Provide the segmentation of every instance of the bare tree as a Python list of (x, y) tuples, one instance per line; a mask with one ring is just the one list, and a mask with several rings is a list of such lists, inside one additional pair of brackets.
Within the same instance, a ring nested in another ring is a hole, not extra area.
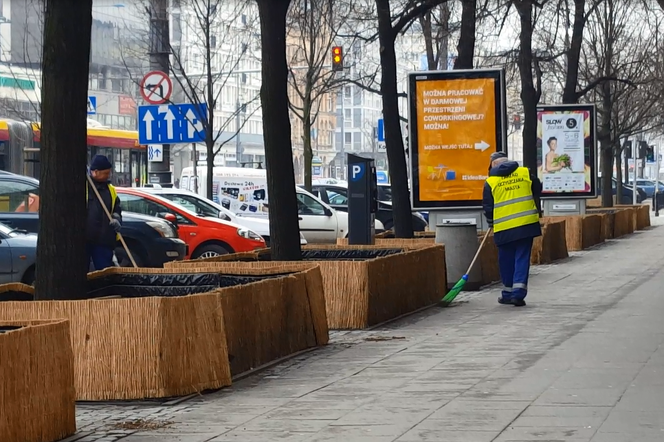
[(410, 26), (416, 19), (447, 0), (409, 0), (404, 3), (402, 9), (393, 12), (390, 0), (375, 0), (376, 12), (378, 27), (378, 37), (380, 44), (380, 58), (381, 70), (380, 91), (382, 95), (386, 145), (392, 189), (395, 237), (408, 238), (413, 236), (413, 229), (406, 159), (401, 128), (398, 102), (399, 94), (397, 83), (397, 63), (395, 49), (395, 44), (397, 36)]
[(300, 260), (301, 256), (297, 201), (292, 156), (291, 131), (288, 98), (288, 69), (286, 57), (286, 18), (291, 0), (256, 0), (259, 12), (261, 29), (262, 76), (261, 99), (263, 107), (263, 124), (266, 158), (268, 191), (270, 196), (270, 208), (269, 215), (271, 239), (272, 258), (276, 260)]
[(85, 233), (87, 216), (85, 192), (86, 185), (86, 104), (92, 19), (92, 0), (45, 0), (43, 81), (42, 96), (42, 140), (40, 188), (41, 195), (40, 216), (36, 266), (36, 299), (83, 299), (86, 294), (86, 277), (89, 265), (85, 248)]
[[(616, 0), (604, 0), (588, 18), (584, 42), (581, 55), (580, 75), (581, 81), (592, 82), (599, 78), (609, 79), (593, 89), (587, 100), (598, 103), (599, 124), (598, 135), (600, 146), (602, 177), (602, 206), (611, 207), (613, 202), (611, 193), (614, 161), (615, 159), (618, 182), (617, 191), (619, 203), (622, 192), (622, 140), (627, 137), (655, 130), (661, 131), (663, 123), (661, 102), (664, 97), (664, 62), (662, 42), (659, 36), (662, 30), (663, 17), (661, 12), (654, 13), (645, 9), (642, 4), (636, 2), (627, 4)], [(641, 23), (639, 28), (630, 25), (635, 22)]]
[[(311, 191), (312, 179), (312, 129), (316, 124), (326, 97), (335, 91), (343, 82), (343, 77), (337, 76), (332, 68), (332, 48), (339, 39), (339, 32), (345, 24), (347, 17), (352, 14), (352, 5), (345, 0), (305, 0), (291, 4), (287, 24), (288, 32), (287, 39), (287, 52), (289, 56), (289, 82), (294, 95), (290, 100), (290, 108), (293, 113), (302, 123), (302, 134), (304, 157), (304, 187)], [(331, 113), (334, 109), (325, 109)]]
[[(178, 101), (190, 103), (200, 110), (205, 106), (207, 110), (204, 115), (186, 115), (180, 116), (191, 124), (200, 127), (205, 136), (204, 143), (206, 147), (207, 179), (205, 186), (207, 196), (212, 197), (214, 178), (213, 169), (216, 157), (229, 142), (236, 141), (236, 162), (240, 162), (242, 151), (239, 147), (238, 136), (252, 116), (260, 110), (259, 95), (248, 87), (250, 75), (259, 72), (239, 69), (251, 59), (251, 54), (256, 48), (251, 44), (255, 33), (251, 7), (245, 2), (230, 0), (187, 0), (181, 2), (179, 12), (172, 18), (173, 26), (177, 28), (180, 38), (174, 37), (170, 43), (172, 65), (170, 75), (174, 81), (175, 93), (166, 103), (174, 104)], [(132, 69), (126, 61), (131, 57), (137, 58), (137, 51), (144, 54), (148, 52), (146, 44), (132, 49), (123, 48), (122, 57), (134, 83), (140, 83), (140, 70)], [(146, 15), (151, 12), (147, 3), (145, 7)], [(222, 96), (224, 90), (232, 92)], [(246, 95), (241, 91), (248, 91)]]

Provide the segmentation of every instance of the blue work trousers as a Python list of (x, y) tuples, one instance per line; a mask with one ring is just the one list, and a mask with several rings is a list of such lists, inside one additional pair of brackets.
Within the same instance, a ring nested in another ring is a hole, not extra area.
[(92, 261), (95, 270), (102, 270), (106, 268), (114, 266), (113, 259), (113, 255), (114, 251), (113, 248), (92, 244), (87, 244), (86, 247), (88, 258), (88, 262)]
[(526, 298), (533, 238), (525, 238), (498, 246), (498, 255), (500, 275), (503, 283), (502, 298), (506, 300), (514, 299), (518, 300), (522, 300)]

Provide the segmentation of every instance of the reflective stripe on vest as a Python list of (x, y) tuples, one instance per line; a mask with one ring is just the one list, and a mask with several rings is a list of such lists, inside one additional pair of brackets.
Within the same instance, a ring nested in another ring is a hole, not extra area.
[[(113, 214), (116, 201), (117, 197), (117, 192), (114, 186), (110, 184), (108, 184), (109, 191), (111, 196), (111, 206), (110, 213)], [(89, 199), (89, 182), (86, 186), (86, 206)], [(120, 236), (118, 233), (116, 236), (116, 240), (119, 240)]]
[(519, 167), (511, 175), (503, 177), (497, 176), (488, 177), (487, 182), (491, 188), (494, 200), (493, 219), (493, 224), (494, 232), (498, 232), (523, 226), (539, 222), (539, 214), (532, 193), (530, 174), (528, 169), (524, 167)]

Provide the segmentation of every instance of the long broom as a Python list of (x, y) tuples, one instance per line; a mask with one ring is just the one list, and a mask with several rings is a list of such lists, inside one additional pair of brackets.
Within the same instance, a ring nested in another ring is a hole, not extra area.
[(444, 306), (448, 306), (457, 296), (461, 292), (467, 281), (470, 273), (484, 245), (492, 230), (491, 227), (485, 235), (474, 257), (469, 266), (467, 271), (457, 283), (453, 287), (446, 295), (441, 302)]
[[(99, 192), (91, 178), (89, 174), (90, 173), (86, 173), (88, 183), (94, 192), (110, 223), (113, 218), (110, 212), (104, 203), (102, 198)], [(132, 255), (122, 235), (118, 231), (117, 235), (126, 253), (134, 268), (138, 268), (137, 264)]]

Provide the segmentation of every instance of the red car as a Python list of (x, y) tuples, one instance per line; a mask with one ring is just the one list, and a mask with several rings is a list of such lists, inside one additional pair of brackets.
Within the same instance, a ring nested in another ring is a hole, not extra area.
[(118, 187), (117, 192), (122, 204), (122, 209), (125, 211), (160, 217), (169, 221), (177, 226), (180, 238), (188, 245), (188, 252), (187, 259), (192, 259), (210, 257), (231, 253), (250, 251), (266, 247), (265, 241), (260, 235), (245, 227), (216, 218), (200, 216), (169, 200), (137, 189)]

